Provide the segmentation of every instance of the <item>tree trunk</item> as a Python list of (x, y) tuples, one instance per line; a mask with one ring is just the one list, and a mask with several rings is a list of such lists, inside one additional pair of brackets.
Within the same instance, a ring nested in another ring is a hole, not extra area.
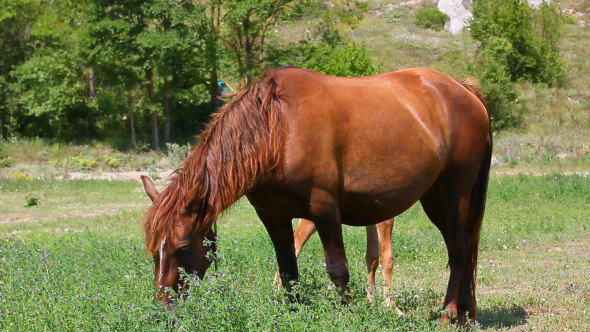
[(158, 127), (158, 116), (156, 112), (152, 112), (150, 115), (151, 121), (152, 132), (153, 146), (156, 152), (160, 150), (159, 144)]
[(88, 70), (88, 81), (89, 87), (88, 92), (88, 96), (91, 100), (95, 100), (96, 96), (95, 81), (95, 73), (94, 68), (90, 67), (86, 70)]
[(245, 79), (246, 87), (251, 86), (253, 78), (253, 70), (254, 66), (253, 55), (253, 42), (250, 36), (250, 21), (248, 16), (243, 22), (244, 35), (245, 41), (245, 61), (246, 73)]
[(217, 65), (215, 61), (212, 66), (211, 75), (211, 86), (210, 93), (212, 112), (216, 112), (220, 107), (221, 106), (220, 93), (218, 82), (218, 76)]
[[(157, 111), (151, 111), (150, 118), (151, 122), (152, 134), (152, 145), (155, 151), (160, 151), (159, 142), (158, 119)], [(152, 68), (146, 69), (147, 89), (147, 93), (148, 99), (150, 106), (153, 105), (154, 88), (153, 73)]]
[(128, 104), (128, 114), (130, 122), (131, 132), (131, 137), (133, 146), (136, 147), (137, 145), (137, 140), (135, 128), (134, 117), (133, 100), (132, 95), (130, 91), (127, 92)]
[(170, 97), (170, 83), (168, 80), (168, 78), (164, 78), (164, 118), (165, 126), (164, 131), (165, 129), (165, 135), (164, 139), (166, 143), (170, 143), (170, 101), (169, 103)]

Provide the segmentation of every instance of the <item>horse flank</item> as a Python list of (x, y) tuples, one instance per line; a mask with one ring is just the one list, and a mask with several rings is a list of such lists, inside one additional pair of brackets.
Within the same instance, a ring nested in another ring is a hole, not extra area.
[[(192, 152), (171, 175), (170, 183), (155, 200), (144, 216), (144, 229), (146, 233), (146, 250), (152, 253), (156, 251), (163, 238), (172, 232), (174, 225), (174, 217), (180, 210), (191, 214), (196, 232), (201, 232), (211, 227), (220, 214), (268, 174), (281, 162), (284, 144), (283, 131), (283, 123), (280, 100), (276, 93), (275, 71), (267, 74), (261, 81), (250, 88), (240, 92), (214, 116), (200, 137), (202, 143), (194, 147)], [(198, 188), (199, 197), (188, 206), (184, 196), (193, 187)]]

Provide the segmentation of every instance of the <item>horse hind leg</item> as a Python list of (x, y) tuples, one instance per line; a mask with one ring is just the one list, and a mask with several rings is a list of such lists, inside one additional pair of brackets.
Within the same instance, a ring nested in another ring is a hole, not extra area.
[(467, 226), (470, 200), (470, 189), (462, 193), (447, 188), (457, 188), (457, 185), (446, 185), (443, 181), (438, 181), (421, 200), (424, 211), (441, 232), (446, 244), (449, 258), (450, 276), (443, 307), (445, 312), (441, 318), (441, 322), (450, 320), (463, 326), (467, 321), (467, 312), (471, 319), (475, 318), (475, 298), (473, 294), (473, 276), (471, 272), (471, 235)]
[(375, 274), (379, 264), (379, 256), (380, 252), (379, 247), (379, 242), (377, 230), (375, 225), (371, 225), (366, 227), (366, 248), (365, 261), (367, 269), (367, 298), (371, 304), (372, 302), (373, 289), (375, 285)]
[[(379, 246), (379, 250), (382, 268), (382, 273), (384, 278), (385, 284), (383, 291), (385, 298), (385, 304), (388, 308), (393, 306), (392, 299), (393, 294), (392, 293), (393, 288), (392, 279), (393, 263), (394, 255), (392, 245), (392, 232), (394, 221), (393, 217), (376, 225), (378, 236)], [(405, 314), (397, 307), (394, 308), (399, 317)]]
[(384, 292), (387, 300), (389, 300), (388, 296), (392, 289), (392, 280), (393, 260), (394, 256), (392, 246), (392, 238), (391, 238), (394, 219), (392, 218), (387, 220), (376, 225), (377, 232), (378, 236), (379, 246), (379, 250), (382, 268), (382, 273), (385, 281)]

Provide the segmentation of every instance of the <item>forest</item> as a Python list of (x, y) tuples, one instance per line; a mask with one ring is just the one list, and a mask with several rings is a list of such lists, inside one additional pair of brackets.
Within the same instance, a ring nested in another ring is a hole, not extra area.
[[(337, 75), (358, 75), (374, 73), (375, 69), (362, 45), (349, 42), (340, 32), (341, 26), (353, 27), (362, 17), (367, 4), (353, 1), (337, 2), (337, 9), (321, 1), (267, 0), (259, 1), (202, 1), (180, 0), (118, 1), (87, 1), (3, 0), (0, 11), (0, 69), (0, 133), (3, 138), (14, 136), (41, 137), (64, 142), (106, 138), (119, 147), (135, 147), (149, 142), (151, 148), (158, 150), (162, 142), (169, 142), (183, 135), (194, 135), (198, 128), (221, 103), (220, 94), (223, 89), (239, 89), (247, 86), (267, 68), (287, 64), (311, 67)], [(313, 21), (304, 39), (277, 43), (268, 40), (277, 25), (305, 19)]]
[[(518, 0), (478, 0), (472, 4), (473, 18), (469, 27), (456, 37), (443, 30), (447, 16), (439, 11), (433, 1), (388, 2), (351, 0), (139, 0), (126, 1), (108, 0), (95, 1), (47, 0), (0, 0), (0, 138), (43, 138), (51, 142), (86, 143), (99, 140), (117, 149), (159, 150), (168, 142), (187, 142), (223, 103), (223, 95), (247, 87), (267, 69), (287, 65), (304, 67), (337, 76), (359, 76), (400, 69), (414, 65), (434, 67), (449, 75), (473, 76), (480, 80), (497, 130), (520, 127), (527, 107), (518, 97), (517, 84), (538, 84), (548, 87), (563, 85), (565, 75), (559, 45), (563, 23), (573, 17), (564, 15), (555, 3), (544, 3), (536, 9)], [(398, 52), (382, 54), (383, 45), (374, 45), (370, 38), (384, 25), (392, 30), (407, 24), (413, 37), (424, 38), (420, 43), (393, 42), (384, 48), (396, 48)], [(451, 42), (437, 49), (421, 50), (435, 35)], [(403, 55), (413, 52), (420, 56), (421, 62), (407, 61)]]

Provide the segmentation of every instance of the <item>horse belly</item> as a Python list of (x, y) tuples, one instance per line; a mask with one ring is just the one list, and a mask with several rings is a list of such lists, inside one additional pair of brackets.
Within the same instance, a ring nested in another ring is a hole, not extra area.
[(377, 223), (398, 215), (407, 210), (423, 196), (437, 179), (442, 169), (440, 161), (434, 156), (422, 159), (422, 163), (414, 161), (413, 163), (394, 161), (381, 155), (381, 162), (373, 162), (369, 160), (364, 165), (360, 165), (344, 174), (344, 182), (340, 205), (342, 222), (349, 225), (362, 226)]

